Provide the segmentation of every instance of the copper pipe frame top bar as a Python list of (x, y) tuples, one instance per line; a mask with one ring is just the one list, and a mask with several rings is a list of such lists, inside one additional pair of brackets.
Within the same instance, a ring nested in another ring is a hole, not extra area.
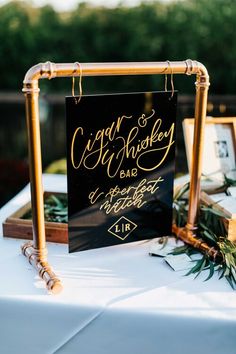
[(82, 71), (82, 76), (106, 76), (129, 75), (172, 74), (177, 74), (196, 75), (195, 123), (194, 128), (194, 140), (192, 156), (192, 164), (190, 182), (190, 190), (188, 220), (184, 233), (186, 239), (189, 235), (194, 236), (194, 232), (196, 225), (199, 203), (203, 145), (204, 127), (206, 115), (207, 99), (209, 83), (209, 78), (207, 70), (202, 63), (188, 59), (184, 61), (164, 62), (138, 62), (116, 63), (83, 63), (79, 65), (76, 63), (59, 63), (57, 64), (49, 62), (38, 64), (29, 69), (25, 76), (23, 84), (23, 91), (26, 97), (26, 108), (30, 170), (31, 193), (32, 207), (33, 235), (33, 245), (28, 243), (22, 246), (22, 250), (29, 260), (37, 269), (41, 277), (46, 281), (48, 289), (52, 292), (59, 292), (62, 287), (59, 279), (55, 276), (46, 260), (45, 224), (44, 217), (42, 175), (42, 165), (38, 99), (39, 91), (38, 80), (44, 78), (51, 79), (57, 77), (66, 77), (79, 76)]

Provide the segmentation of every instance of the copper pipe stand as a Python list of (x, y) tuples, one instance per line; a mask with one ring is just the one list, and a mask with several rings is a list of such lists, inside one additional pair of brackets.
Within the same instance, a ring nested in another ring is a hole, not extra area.
[[(40, 63), (30, 68), (25, 76), (23, 84), (23, 90), (26, 100), (26, 112), (28, 136), (29, 161), (30, 173), (33, 230), (33, 244), (27, 244), (22, 247), (23, 254), (28, 258), (30, 262), (38, 271), (40, 276), (46, 281), (47, 287), (51, 292), (55, 293), (60, 291), (62, 287), (60, 282), (52, 271), (46, 260), (46, 246), (43, 195), (42, 176), (42, 167), (41, 146), (39, 116), (39, 79), (50, 79), (58, 77), (71, 77), (80, 76), (82, 71), (83, 76), (107, 76), (128, 75), (175, 74), (196, 75), (195, 123), (194, 130), (194, 137), (190, 186), (188, 221), (188, 225), (195, 225), (199, 206), (200, 183), (203, 149), (204, 128), (206, 115), (208, 89), (209, 85), (209, 76), (207, 70), (203, 64), (194, 60), (187, 59), (186, 61), (145, 62), (107, 63), (83, 63), (79, 65), (77, 62), (73, 63), (54, 63), (50, 62)], [(186, 225), (186, 229), (178, 231), (180, 237), (188, 243), (194, 238), (193, 234), (189, 230)]]

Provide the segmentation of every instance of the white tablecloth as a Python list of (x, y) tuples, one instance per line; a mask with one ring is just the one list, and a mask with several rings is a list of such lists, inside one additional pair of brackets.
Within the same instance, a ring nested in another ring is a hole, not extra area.
[[(44, 285), (26, 259), (21, 255), (20, 248), (22, 241), (4, 238), (0, 236), (0, 354), (44, 354), (51, 353), (88, 354), (203, 354), (211, 353), (218, 354), (236, 354), (236, 294), (223, 279), (218, 281), (217, 276), (204, 283), (205, 273), (195, 280), (191, 277), (184, 277), (185, 271), (175, 272), (160, 258), (148, 256), (148, 252), (152, 241), (135, 243), (69, 254), (66, 245), (48, 244), (49, 261), (65, 287), (60, 295), (48, 295)], [(21, 193), (0, 210), (0, 223), (21, 205), (30, 199), (28, 186)], [(66, 191), (66, 181), (64, 176), (44, 175), (45, 190)]]

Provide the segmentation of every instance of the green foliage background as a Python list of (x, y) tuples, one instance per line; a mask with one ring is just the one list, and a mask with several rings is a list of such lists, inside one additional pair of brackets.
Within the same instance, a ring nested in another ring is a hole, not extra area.
[[(199, 60), (207, 66), (211, 77), (211, 93), (222, 94), (231, 94), (235, 93), (236, 73), (235, 67), (236, 57), (236, 46), (234, 39), (234, 32), (236, 21), (236, 0), (183, 0), (181, 1), (144, 3), (138, 6), (129, 8), (121, 5), (116, 8), (92, 7), (84, 3), (79, 5), (76, 10), (70, 13), (57, 13), (49, 6), (34, 8), (28, 3), (21, 1), (12, 1), (6, 5), (0, 7), (0, 65), (1, 71), (0, 90), (12, 90), (21, 89), (21, 85), (25, 72), (33, 65), (41, 61), (66, 62), (149, 61), (182, 60), (189, 58)], [(86, 88), (90, 91), (107, 90), (111, 91), (153, 88), (159, 85), (156, 77), (146, 76), (137, 80), (124, 77), (120, 78), (118, 88), (113, 78), (86, 79)], [(53, 91), (58, 90), (66, 91), (72, 85), (64, 80), (54, 80), (53, 84), (45, 85), (45, 89)], [(192, 81), (182, 79), (181, 86), (181, 92), (193, 93)]]

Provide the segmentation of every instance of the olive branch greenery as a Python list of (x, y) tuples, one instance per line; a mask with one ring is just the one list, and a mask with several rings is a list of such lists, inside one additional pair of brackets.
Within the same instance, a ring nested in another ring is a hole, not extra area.
[[(233, 289), (236, 289), (236, 245), (227, 239), (227, 233), (222, 218), (226, 216), (224, 213), (214, 208), (214, 204), (207, 206), (201, 203), (198, 224), (198, 232), (196, 237), (206, 242), (209, 247), (214, 247), (220, 256), (214, 259), (210, 257), (208, 253), (203, 253), (201, 258), (195, 261), (193, 266), (186, 275), (195, 274), (195, 279), (204, 270), (208, 270), (209, 273), (205, 281), (209, 280), (215, 272), (218, 272), (219, 279), (225, 278)], [(189, 189), (189, 182), (180, 188), (176, 193), (174, 197), (173, 208), (173, 214), (174, 222), (179, 227), (184, 227), (187, 221), (188, 205), (188, 198), (187, 193)], [(170, 254), (177, 255), (185, 253), (190, 256), (197, 253), (201, 255), (201, 252), (192, 246), (187, 244), (175, 247)], [(230, 186), (236, 186), (236, 181), (228, 178), (225, 175), (224, 185), (220, 188), (226, 190)]]
[[(45, 221), (50, 222), (68, 223), (68, 211), (67, 200), (67, 196), (63, 194), (53, 195), (55, 194), (51, 194), (45, 198), (44, 203), (44, 209)], [(32, 211), (30, 210), (22, 217), (25, 219), (31, 219), (32, 217)]]

